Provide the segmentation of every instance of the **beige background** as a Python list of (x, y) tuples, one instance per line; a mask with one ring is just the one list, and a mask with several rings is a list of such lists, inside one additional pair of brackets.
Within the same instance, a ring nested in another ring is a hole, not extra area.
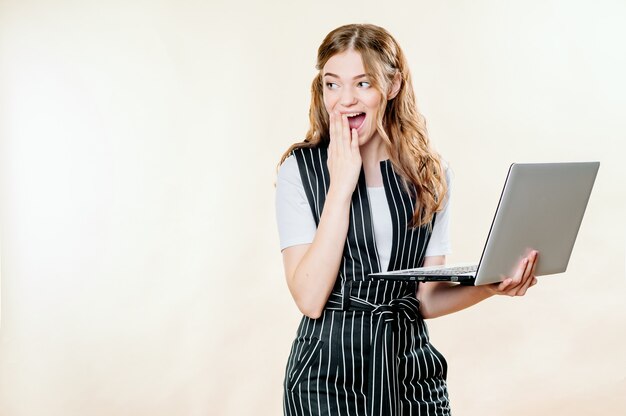
[(429, 322), (433, 342), (448, 357), (450, 394), (455, 415), (619, 415), (626, 410), (625, 194), (626, 84), (626, 3), (622, 1), (408, 1), (404, 2), (48, 1), (17, 0), (0, 2), (0, 168), (2, 289), (0, 351), (0, 416), (81, 415), (280, 415), (282, 374), (299, 316), (285, 286), (273, 210), (275, 166), (283, 150), (304, 135), (316, 48), (330, 29), (347, 22), (372, 22), (388, 28), (398, 39), (410, 60), (421, 110), (427, 117), (432, 140), (456, 172), (453, 221), (454, 261), (478, 257), (508, 165), (513, 161), (600, 160), (602, 164), (567, 274), (545, 278), (523, 299), (492, 299), (467, 311)]

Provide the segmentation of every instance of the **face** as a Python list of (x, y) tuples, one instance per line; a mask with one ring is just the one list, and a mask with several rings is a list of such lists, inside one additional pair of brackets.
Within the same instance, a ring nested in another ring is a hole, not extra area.
[(376, 127), (377, 112), (382, 99), (381, 93), (370, 84), (370, 79), (365, 72), (361, 56), (357, 51), (349, 50), (342, 53), (332, 56), (326, 63), (322, 69), (324, 88), (323, 98), (325, 107), (328, 113), (336, 112), (349, 115), (348, 121), (351, 129), (356, 127), (360, 146), (373, 140), (380, 140)]

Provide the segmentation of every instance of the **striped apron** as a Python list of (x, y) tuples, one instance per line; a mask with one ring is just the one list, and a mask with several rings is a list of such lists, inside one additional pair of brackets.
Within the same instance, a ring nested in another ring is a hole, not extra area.
[[(419, 310), (419, 301), (415, 298), (416, 282), (373, 281), (367, 278), (369, 273), (381, 271), (363, 169), (351, 201), (349, 230), (336, 283), (320, 318), (313, 319), (303, 316), (290, 352), (284, 383), (284, 415), (361, 415), (365, 416), (394, 415), (450, 415), (446, 381), (447, 364), (443, 356), (430, 344), (427, 329)], [(413, 229), (407, 227), (414, 211), (415, 199), (405, 192), (390, 162), (384, 161), (380, 163), (385, 191), (392, 218), (393, 238), (389, 270), (417, 267), (423, 263), (424, 253), (430, 237), (431, 224)], [(327, 147), (294, 150), (306, 194), (316, 222), (319, 222), (329, 184), (327, 164)]]

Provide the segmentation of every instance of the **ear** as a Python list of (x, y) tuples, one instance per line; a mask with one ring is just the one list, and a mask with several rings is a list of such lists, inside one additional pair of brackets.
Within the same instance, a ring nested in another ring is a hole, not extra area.
[(395, 98), (399, 91), (402, 84), (402, 79), (401, 75), (398, 71), (395, 75), (390, 88), (389, 92), (387, 96), (387, 100), (391, 100), (391, 99)]

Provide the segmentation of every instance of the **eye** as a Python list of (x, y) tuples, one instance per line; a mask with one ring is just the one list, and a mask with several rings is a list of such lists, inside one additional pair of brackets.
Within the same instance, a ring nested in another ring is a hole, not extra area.
[(328, 89), (334, 89), (338, 88), (338, 85), (336, 83), (328, 82), (325, 84)]
[(362, 81), (357, 84), (360, 87), (364, 88), (368, 88), (370, 87), (370, 83), (366, 81)]

